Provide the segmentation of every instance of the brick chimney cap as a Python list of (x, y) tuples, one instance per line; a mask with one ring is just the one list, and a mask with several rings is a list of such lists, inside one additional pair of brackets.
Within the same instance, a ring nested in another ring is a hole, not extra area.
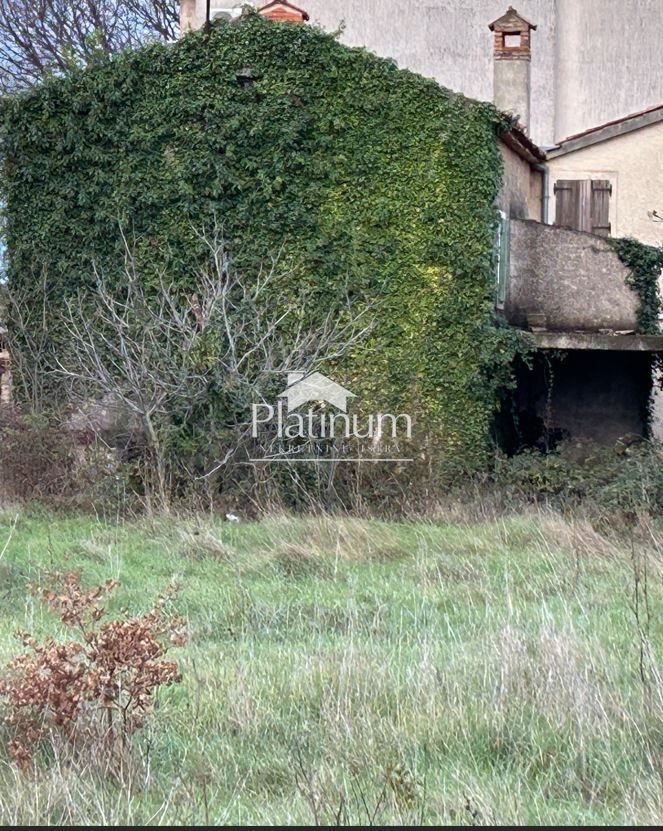
[(258, 9), (259, 13), (264, 15), (266, 13), (281, 6), (285, 11), (289, 11), (301, 15), (302, 21), (308, 21), (310, 17), (307, 11), (296, 6), (286, 0), (272, 0)]
[(524, 18), (511, 6), (509, 6), (507, 12), (501, 17), (489, 24), (489, 30), (494, 31), (508, 33), (517, 33), (537, 29), (537, 25), (531, 23)]

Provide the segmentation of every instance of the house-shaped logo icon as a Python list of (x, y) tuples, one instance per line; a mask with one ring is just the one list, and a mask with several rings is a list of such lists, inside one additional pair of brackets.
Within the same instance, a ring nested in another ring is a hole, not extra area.
[(355, 395), (340, 385), (318, 372), (307, 374), (303, 372), (289, 372), (287, 378), (287, 388), (278, 397), (287, 399), (288, 414), (303, 404), (313, 401), (324, 401), (344, 412), (347, 410), (347, 399), (355, 397)]

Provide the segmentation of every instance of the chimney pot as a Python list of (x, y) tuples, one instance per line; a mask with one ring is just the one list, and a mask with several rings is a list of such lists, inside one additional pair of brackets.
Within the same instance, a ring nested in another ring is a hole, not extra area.
[(530, 115), (531, 81), (530, 65), (531, 59), (531, 31), (538, 27), (524, 18), (510, 5), (507, 12), (501, 17), (489, 24), (489, 28), (494, 34), (493, 44), (494, 72), (494, 103), (497, 108), (517, 116), (519, 125), (526, 133), (529, 128)]
[(259, 14), (278, 22), (304, 22), (309, 20), (309, 14), (305, 10), (300, 8), (285, 0), (272, 0), (258, 9)]

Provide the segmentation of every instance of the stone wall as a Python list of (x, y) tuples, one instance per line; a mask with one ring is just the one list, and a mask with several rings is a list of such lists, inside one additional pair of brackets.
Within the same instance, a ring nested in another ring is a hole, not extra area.
[(514, 326), (527, 327), (529, 315), (544, 315), (545, 319), (536, 322), (550, 331), (598, 331), (602, 329), (620, 331), (636, 329), (639, 300), (635, 292), (625, 284), (629, 273), (605, 238), (526, 220), (512, 220), (510, 224), (510, 274), (505, 305), (505, 317)]
[(530, 219), (542, 221), (543, 217), (542, 199), (543, 181), (543, 173), (532, 168), (530, 164), (504, 143), (500, 141), (500, 151), (502, 156), (504, 169), (503, 184), (498, 199), (498, 205), (509, 217), (520, 219)]

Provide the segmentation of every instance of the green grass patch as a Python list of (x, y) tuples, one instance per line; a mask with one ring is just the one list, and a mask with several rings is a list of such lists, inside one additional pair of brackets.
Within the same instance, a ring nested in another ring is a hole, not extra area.
[[(58, 623), (26, 592), (26, 582), (44, 582), (50, 570), (81, 570), (88, 585), (114, 577), (122, 582), (111, 607), (143, 611), (174, 577), (183, 584), (176, 606), (188, 621), (189, 645), (172, 651), (183, 671), (183, 683), (160, 691), (154, 718), (135, 738), (131, 766), (116, 782), (100, 776), (92, 761), (65, 766), (57, 758), (26, 777), (12, 767), (4, 745), (0, 749), (0, 821), (4, 824), (431, 824), (627, 824), (660, 822), (663, 791), (656, 763), (663, 746), (661, 694), (655, 676), (661, 649), (663, 540), (652, 527), (635, 529), (631, 540), (602, 535), (588, 524), (548, 514), (479, 523), (393, 523), (344, 519), (275, 519), (235, 524), (202, 519), (163, 519), (117, 524), (78, 518), (39, 516), (6, 510), (0, 520), (0, 652), (4, 661), (21, 650), (13, 631), (59, 632)], [(640, 637), (633, 608), (633, 557), (647, 566), (649, 615), (648, 687), (640, 680)]]

